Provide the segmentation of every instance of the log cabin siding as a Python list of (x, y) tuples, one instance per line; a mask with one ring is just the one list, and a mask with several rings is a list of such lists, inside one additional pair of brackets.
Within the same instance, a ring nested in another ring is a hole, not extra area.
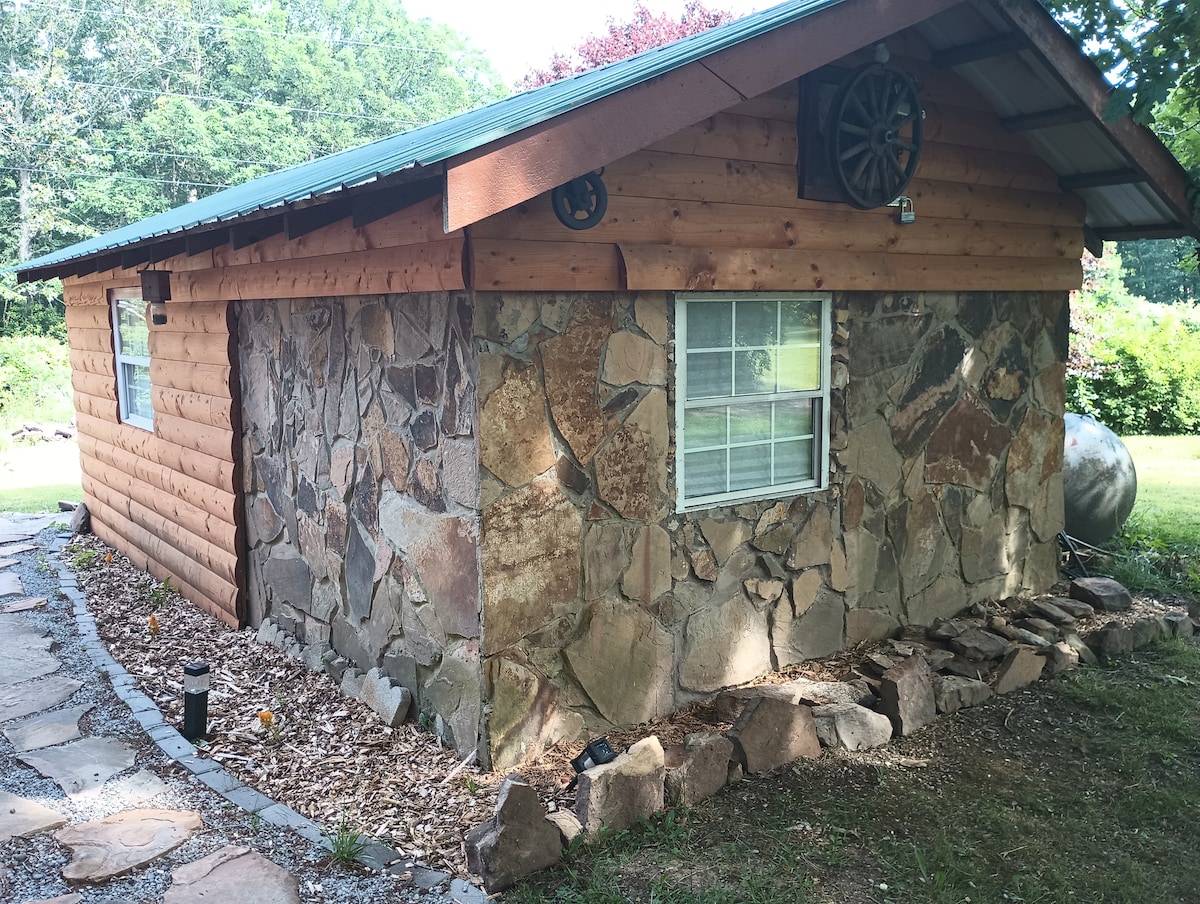
[[(926, 112), (924, 145), (916, 176), (906, 192), (915, 201), (916, 223), (898, 225), (894, 209), (857, 210), (847, 205), (796, 198), (798, 88), (795, 82), (743, 103), (604, 167), (609, 196), (608, 215), (592, 229), (573, 232), (557, 222), (547, 193), (469, 227), (473, 285), (478, 290), (586, 291), (724, 289), (734, 290), (1057, 291), (1079, 286), (1085, 209), (1079, 197), (1061, 191), (1054, 171), (1017, 135), (1004, 130), (986, 101), (956, 75), (912, 56), (894, 63), (919, 79)], [(850, 67), (864, 61), (857, 55), (841, 62)]]
[(336, 293), (379, 294), (395, 287), (425, 291), (464, 287), (463, 233), (442, 234), (441, 200), (434, 198), (356, 229), (345, 219), (290, 241), (280, 234), (236, 250), (227, 244), (192, 256), (180, 255), (155, 266), (173, 273), (167, 325), (150, 327), (150, 359), (154, 428), (152, 432), (119, 422), (110, 291), (139, 285), (139, 276), (131, 270), (110, 270), (64, 281), (64, 291), (85, 497), (97, 535), (211, 613), (236, 626), (246, 621), (244, 515), (241, 479), (240, 392), (237, 372), (235, 299), (304, 298)]
[(229, 304), (171, 301), (168, 325), (151, 327), (149, 338), (154, 426), (151, 432), (119, 421), (109, 290), (131, 285), (129, 274), (110, 274), (107, 279), (88, 284), (67, 281), (64, 288), (84, 493), (96, 534), (126, 554), (136, 565), (165, 580), (204, 609), (234, 625), (242, 618), (240, 505), (235, 494), (238, 469), (233, 430), (237, 408), (231, 380), (231, 326)]

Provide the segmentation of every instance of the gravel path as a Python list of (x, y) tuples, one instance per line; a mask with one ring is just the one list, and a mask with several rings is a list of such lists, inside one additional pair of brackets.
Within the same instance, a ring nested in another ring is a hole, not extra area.
[[(46, 598), (46, 604), (25, 613), (0, 616), (0, 631), (49, 632), (48, 652), (62, 664), (53, 674), (83, 682), (70, 699), (48, 708), (52, 711), (83, 705), (92, 707), (78, 723), (83, 738), (106, 738), (133, 749), (133, 767), (120, 772), (91, 794), (70, 796), (56, 783), (24, 763), (8, 738), (0, 734), (0, 790), (47, 806), (73, 826), (138, 807), (198, 812), (203, 826), (179, 846), (145, 866), (103, 882), (71, 884), (61, 876), (71, 853), (49, 830), (0, 842), (0, 901), (32, 902), (77, 892), (83, 904), (160, 902), (172, 883), (172, 872), (228, 846), (252, 848), (298, 879), (298, 900), (306, 903), (423, 902), (446, 904), (483, 901), (482, 892), (458, 880), (403, 861), (393, 864), (391, 872), (332, 864), (325, 846), (234, 805), (161, 750), (114, 691), (110, 675), (97, 668), (80, 632), (87, 619), (76, 622), (72, 602), (62, 590), (52, 548), (60, 539), (55, 528), (47, 528), (32, 541), (38, 548), (9, 555), (19, 561), (3, 571), (19, 577), (26, 598)], [(31, 522), (0, 519), (0, 535), (14, 533)], [(6, 684), (0, 689), (19, 698), (31, 681)], [(149, 781), (153, 795), (142, 801), (136, 787)], [(0, 731), (11, 731), (20, 718), (0, 724)], [(12, 595), (0, 599), (6, 605), (23, 597)]]

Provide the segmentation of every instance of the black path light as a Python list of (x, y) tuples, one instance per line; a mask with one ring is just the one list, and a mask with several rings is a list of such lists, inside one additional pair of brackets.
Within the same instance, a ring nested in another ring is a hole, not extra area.
[(578, 781), (578, 775), (588, 769), (611, 762), (616, 758), (617, 754), (605, 736), (589, 741), (581, 753), (570, 761), (572, 766), (577, 774), (568, 786), (568, 790), (572, 789)]
[(204, 662), (193, 662), (184, 666), (184, 701), (183, 734), (187, 740), (192, 741), (202, 738), (207, 732), (207, 706), (210, 683), (210, 666)]

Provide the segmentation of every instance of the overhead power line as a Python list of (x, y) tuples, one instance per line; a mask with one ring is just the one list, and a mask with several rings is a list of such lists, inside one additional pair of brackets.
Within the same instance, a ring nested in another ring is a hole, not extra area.
[(340, 118), (399, 124), (418, 125), (418, 120), (382, 117), (294, 107), (262, 102), (229, 100), (217, 96), (180, 93), (122, 86), (113, 84), (78, 81), (72, 80), (69, 84), (126, 92), (228, 104), (253, 108), (277, 110), (287, 112), (329, 116)]
[[(216, 162), (252, 166), (264, 166), (280, 168), (296, 165), (299, 161), (289, 161), (251, 160), (194, 154), (183, 154), (157, 151), (102, 147), (89, 144), (77, 150), (81, 153), (110, 153), (133, 157), (150, 157), (183, 160), (197, 160), (211, 163)], [(34, 147), (53, 148), (61, 145), (49, 142), (15, 141), (11, 144), (26, 147)]]
[(230, 187), (228, 184), (197, 182), (185, 180), (173, 180), (108, 173), (95, 173), (76, 171), (69, 171), (35, 167), (26, 168), (22, 167), (0, 166), (0, 171), (17, 172), (23, 171), (48, 175), (55, 175), (74, 178), (87, 178), (110, 179), (168, 185), (222, 189)]

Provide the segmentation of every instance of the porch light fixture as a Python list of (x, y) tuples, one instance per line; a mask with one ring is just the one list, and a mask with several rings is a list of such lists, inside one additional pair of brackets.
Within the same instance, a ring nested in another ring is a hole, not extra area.
[(207, 706), (210, 683), (210, 666), (204, 662), (193, 662), (184, 666), (184, 699), (183, 736), (191, 742), (202, 737), (207, 733)]
[(166, 302), (171, 299), (170, 277), (172, 271), (156, 270), (145, 270), (140, 272), (142, 295), (143, 300), (149, 303), (152, 324), (161, 326), (167, 323)]

